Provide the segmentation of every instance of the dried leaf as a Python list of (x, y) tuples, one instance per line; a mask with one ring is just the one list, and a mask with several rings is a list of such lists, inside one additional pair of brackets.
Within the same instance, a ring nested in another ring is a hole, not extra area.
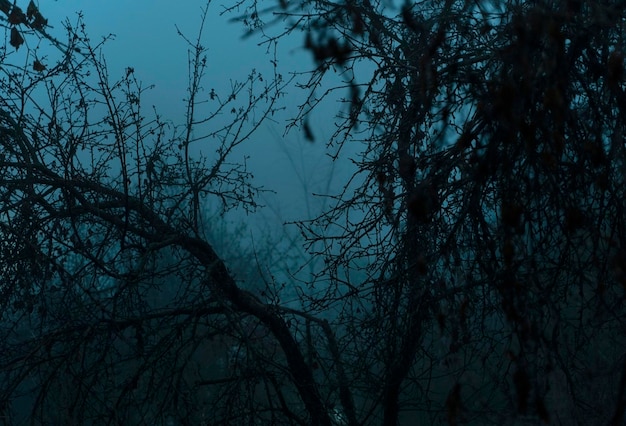
[(35, 60), (33, 64), (33, 70), (40, 72), (44, 71), (46, 68), (39, 60)]
[(33, 1), (31, 0), (27, 8), (27, 12), (26, 16), (30, 24), (31, 28), (36, 29), (43, 29), (47, 24), (48, 20), (42, 16), (42, 15)]
[(48, 20), (45, 18), (39, 13), (35, 14), (35, 18), (31, 24), (32, 29), (42, 29), (47, 26)]
[(24, 40), (20, 33), (15, 26), (11, 28), (10, 42), (11, 46), (15, 47), (17, 51), (24, 42)]
[(314, 142), (315, 140), (315, 138), (307, 120), (303, 124), (303, 129), (304, 135), (306, 140), (310, 142)]
[(14, 6), (10, 13), (8, 17), (8, 20), (11, 25), (17, 25), (22, 24), (27, 22), (26, 17), (23, 12), (19, 7), (15, 6)]
[(32, 19), (34, 15), (39, 13), (38, 9), (33, 0), (31, 0), (27, 8), (27, 15), (28, 19)]

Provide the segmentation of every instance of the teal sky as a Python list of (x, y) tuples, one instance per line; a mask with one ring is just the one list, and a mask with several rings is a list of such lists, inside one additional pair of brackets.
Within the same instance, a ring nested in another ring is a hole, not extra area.
[[(206, 6), (206, 0), (185, 0), (183, 6), (164, 0), (39, 0), (39, 9), (53, 28), (48, 31), (64, 40), (63, 20), (77, 21), (77, 12), (82, 12), (87, 32), (94, 44), (109, 34), (114, 34), (114, 38), (105, 45), (104, 52), (112, 79), (118, 79), (128, 67), (133, 67), (137, 78), (144, 86), (155, 85), (144, 97), (144, 108), (155, 105), (160, 114), (176, 123), (183, 123), (188, 75), (188, 45), (177, 33), (176, 25), (189, 39), (196, 40), (201, 20), (201, 9)], [(343, 162), (340, 168), (326, 157), (326, 141), (334, 129), (333, 116), (341, 106), (333, 102), (310, 119), (317, 139), (314, 144), (304, 140), (302, 133), (293, 130), (284, 137), (285, 119), (297, 115), (296, 107), (307, 93), (294, 87), (287, 94), (285, 115), (273, 123), (268, 122), (231, 160), (242, 161), (244, 156), (248, 156), (247, 164), (255, 176), (255, 183), (276, 192), (264, 195), (260, 201), (269, 207), (251, 217), (236, 213), (227, 218), (234, 223), (245, 221), (253, 232), (270, 230), (275, 235), (280, 235), (282, 222), (308, 218), (320, 212), (324, 202), (311, 193), (338, 192), (352, 170), (350, 162)], [(243, 39), (244, 27), (239, 23), (229, 22), (235, 15), (220, 15), (224, 7), (214, 1), (209, 7), (209, 13), (202, 39), (202, 45), (208, 49), (208, 69), (204, 86), (206, 90), (230, 87), (230, 80), (244, 80), (253, 67), (270, 77), (272, 71), (271, 58), (257, 36)], [(305, 36), (281, 40), (279, 47), (279, 71), (284, 75), (312, 68), (313, 64), (309, 54), (301, 47)], [(18, 4), (25, 8), (28, 0), (18, 0)], [(280, 26), (269, 30), (281, 31)]]
[[(146, 85), (155, 84), (154, 96), (155, 103), (161, 112), (173, 119), (181, 112), (176, 103), (184, 98), (187, 81), (187, 44), (177, 33), (176, 26), (190, 39), (195, 40), (200, 25), (201, 9), (206, 6), (206, 0), (185, 0), (184, 6), (171, 6), (175, 2), (162, 0), (109, 0), (105, 1), (87, 0), (40, 0), (40, 9), (54, 28), (49, 32), (63, 34), (63, 22), (66, 18), (75, 23), (78, 11), (82, 12), (88, 33), (94, 43), (112, 33), (115, 38), (107, 43), (104, 52), (112, 75), (121, 75), (128, 66), (134, 67), (138, 76)], [(217, 86), (228, 83), (230, 79), (244, 80), (252, 67), (269, 69), (269, 58), (262, 47), (257, 46), (259, 39), (242, 39), (243, 29), (241, 25), (227, 22), (234, 15), (220, 15), (224, 8), (214, 1), (209, 7), (209, 12), (202, 40), (203, 45), (208, 48), (209, 65), (206, 86)], [(287, 57), (294, 57), (294, 64), (302, 61), (305, 52), (295, 53), (300, 40), (293, 40), (294, 44), (287, 48)]]

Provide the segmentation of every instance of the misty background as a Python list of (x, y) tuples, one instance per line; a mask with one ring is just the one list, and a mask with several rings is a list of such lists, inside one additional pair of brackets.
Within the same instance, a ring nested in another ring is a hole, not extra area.
[[(309, 262), (306, 268), (310, 274), (314, 266), (302, 251), (297, 228), (287, 223), (314, 218), (324, 210), (329, 200), (316, 194), (337, 194), (356, 169), (347, 160), (333, 161), (328, 154), (333, 151), (326, 144), (334, 130), (335, 113), (343, 107), (338, 103), (345, 94), (337, 92), (327, 97), (328, 108), (319, 108), (308, 118), (315, 137), (315, 142), (305, 140), (303, 132), (295, 127), (287, 131), (289, 120), (294, 118), (309, 92), (296, 87), (296, 83), (306, 81), (306, 72), (315, 68), (310, 53), (303, 48), (304, 36), (283, 38), (275, 45), (267, 42), (267, 35), (279, 34), (285, 26), (281, 23), (251, 35), (246, 35), (237, 10), (227, 13), (225, 4), (214, 1), (209, 6), (209, 11), (201, 37), (201, 45), (207, 49), (207, 68), (200, 97), (208, 100), (210, 90), (227, 95), (233, 81), (243, 82), (253, 69), (270, 79), (274, 73), (274, 57), (278, 63), (277, 70), (286, 80), (297, 74), (281, 98), (278, 113), (263, 122), (257, 132), (231, 155), (230, 162), (245, 162), (254, 176), (253, 184), (265, 189), (257, 200), (263, 207), (252, 213), (236, 210), (228, 211), (223, 217), (219, 206), (207, 206), (207, 216), (217, 216), (210, 222), (213, 243), (236, 272), (238, 260), (232, 258), (245, 252), (243, 263), (250, 265), (249, 255), (262, 249), (279, 253), (289, 253), (290, 259), (284, 259), (288, 264), (276, 264), (276, 259), (264, 259), (275, 266), (275, 270), (269, 271), (279, 282), (286, 267), (293, 273), (299, 263)], [(41, 2), (39, 6), (46, 16), (51, 27), (48, 32), (61, 40), (66, 38), (62, 22), (76, 23), (80, 14), (86, 26), (86, 32), (94, 45), (109, 37), (102, 49), (111, 81), (116, 81), (131, 67), (144, 88), (151, 86), (143, 95), (142, 102), (145, 114), (150, 116), (152, 105), (160, 116), (176, 125), (184, 125), (188, 82), (189, 45), (184, 38), (195, 42), (201, 26), (202, 10), (207, 4), (206, 0), (186, 1), (182, 6), (163, 0), (142, 0), (130, 2), (121, 0), (103, 2), (61, 0)], [(341, 158), (351, 158), (351, 154), (344, 146)], [(213, 147), (203, 152), (210, 156)], [(224, 122), (230, 121), (232, 117), (224, 116)], [(326, 84), (335, 83), (329, 78)]]

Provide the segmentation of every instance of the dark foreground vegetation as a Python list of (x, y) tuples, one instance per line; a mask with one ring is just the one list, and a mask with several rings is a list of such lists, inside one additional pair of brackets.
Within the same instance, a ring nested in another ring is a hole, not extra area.
[[(287, 80), (254, 72), (225, 94), (201, 89), (206, 63), (200, 40), (190, 43), (191, 70), (186, 122), (175, 127), (142, 105), (143, 89), (131, 67), (115, 81), (79, 23), (68, 25), (66, 40), (50, 36), (43, 8), (0, 1), (6, 40), (0, 55), (0, 412), (6, 424), (158, 424), (421, 425), (623, 424), (626, 401), (626, 89), (624, 72), (626, 1), (539, 1), (423, 0), (396, 6), (375, 0), (277, 2), (270, 7), (246, 0), (232, 8), (249, 31), (272, 44), (286, 37), (300, 37), (316, 63), (311, 73), (295, 77), (310, 95), (290, 124), (343, 163), (346, 143), (360, 146), (356, 172), (343, 192), (328, 194), (329, 207), (321, 216), (297, 223), (310, 259), (322, 260), (304, 280), (241, 282), (209, 241), (215, 222), (202, 213), (209, 204), (226, 209), (256, 209), (258, 192), (247, 169), (230, 156), (278, 108)], [(309, 117), (336, 91), (345, 97), (333, 139), (321, 141)], [(325, 79), (332, 73), (345, 83), (330, 87)], [(281, 303), (283, 294), (299, 295), (298, 303)]]

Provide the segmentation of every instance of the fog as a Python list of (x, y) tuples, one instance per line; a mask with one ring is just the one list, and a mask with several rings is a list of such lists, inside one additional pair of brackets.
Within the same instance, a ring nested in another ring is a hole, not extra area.
[[(252, 214), (233, 210), (209, 225), (227, 234), (237, 234), (235, 240), (228, 237), (214, 241), (225, 257), (241, 251), (255, 251), (265, 245), (278, 245), (294, 254), (297, 231), (294, 226), (283, 226), (288, 222), (313, 218), (327, 206), (328, 199), (318, 194), (337, 194), (354, 170), (350, 162), (344, 160), (359, 151), (357, 146), (342, 150), (342, 160), (333, 162), (328, 155), (333, 150), (326, 145), (334, 130), (334, 115), (343, 107), (338, 103), (343, 93), (333, 94), (326, 99), (328, 108), (318, 108), (309, 120), (315, 137), (315, 142), (306, 140), (301, 130), (293, 127), (288, 133), (286, 126), (298, 113), (298, 107), (308, 95), (308, 91), (295, 87), (298, 81), (306, 81), (306, 71), (315, 68), (310, 54), (302, 47), (304, 36), (284, 38), (274, 47), (261, 32), (246, 36), (244, 26), (237, 18), (237, 10), (226, 14), (224, 5), (214, 2), (209, 5), (208, 17), (201, 38), (201, 45), (207, 49), (207, 70), (200, 96), (206, 98), (211, 90), (226, 93), (234, 81), (244, 81), (253, 69), (270, 79), (275, 71), (272, 61), (277, 58), (277, 71), (287, 79), (295, 76), (280, 101), (280, 111), (262, 124), (257, 132), (231, 155), (230, 162), (245, 162), (254, 176), (254, 184), (265, 189), (258, 202), (265, 207)], [(195, 41), (201, 26), (202, 11), (207, 2), (202, 0), (186, 1), (183, 7), (161, 0), (89, 2), (70, 0), (60, 0), (39, 5), (51, 25), (49, 33), (63, 41), (66, 37), (62, 22), (76, 23), (80, 15), (86, 26), (86, 32), (94, 45), (106, 38), (102, 51), (108, 67), (111, 80), (119, 79), (131, 66), (143, 87), (151, 86), (142, 99), (144, 112), (153, 106), (162, 117), (179, 125), (184, 124), (188, 81), (190, 46), (186, 40)], [(267, 35), (280, 32), (285, 26), (279, 23), (266, 30)], [(208, 210), (218, 211), (217, 206), (207, 206)], [(210, 157), (212, 147), (202, 153)]]
[[(624, 238), (626, 77), (624, 7), (583, 7), (583, 2), (413, 2), (243, 2), (245, 8), (277, 7), (280, 20), (246, 35), (245, 12), (202, 0), (182, 2), (184, 6), (159, 1), (96, 2), (0, 0), (5, 29), (0, 106), (1, 183), (1, 238), (0, 417), (49, 424), (283, 424), (623, 424), (626, 401), (626, 369), (623, 340), (626, 245)], [(272, 22), (271, 9), (260, 14)]]

